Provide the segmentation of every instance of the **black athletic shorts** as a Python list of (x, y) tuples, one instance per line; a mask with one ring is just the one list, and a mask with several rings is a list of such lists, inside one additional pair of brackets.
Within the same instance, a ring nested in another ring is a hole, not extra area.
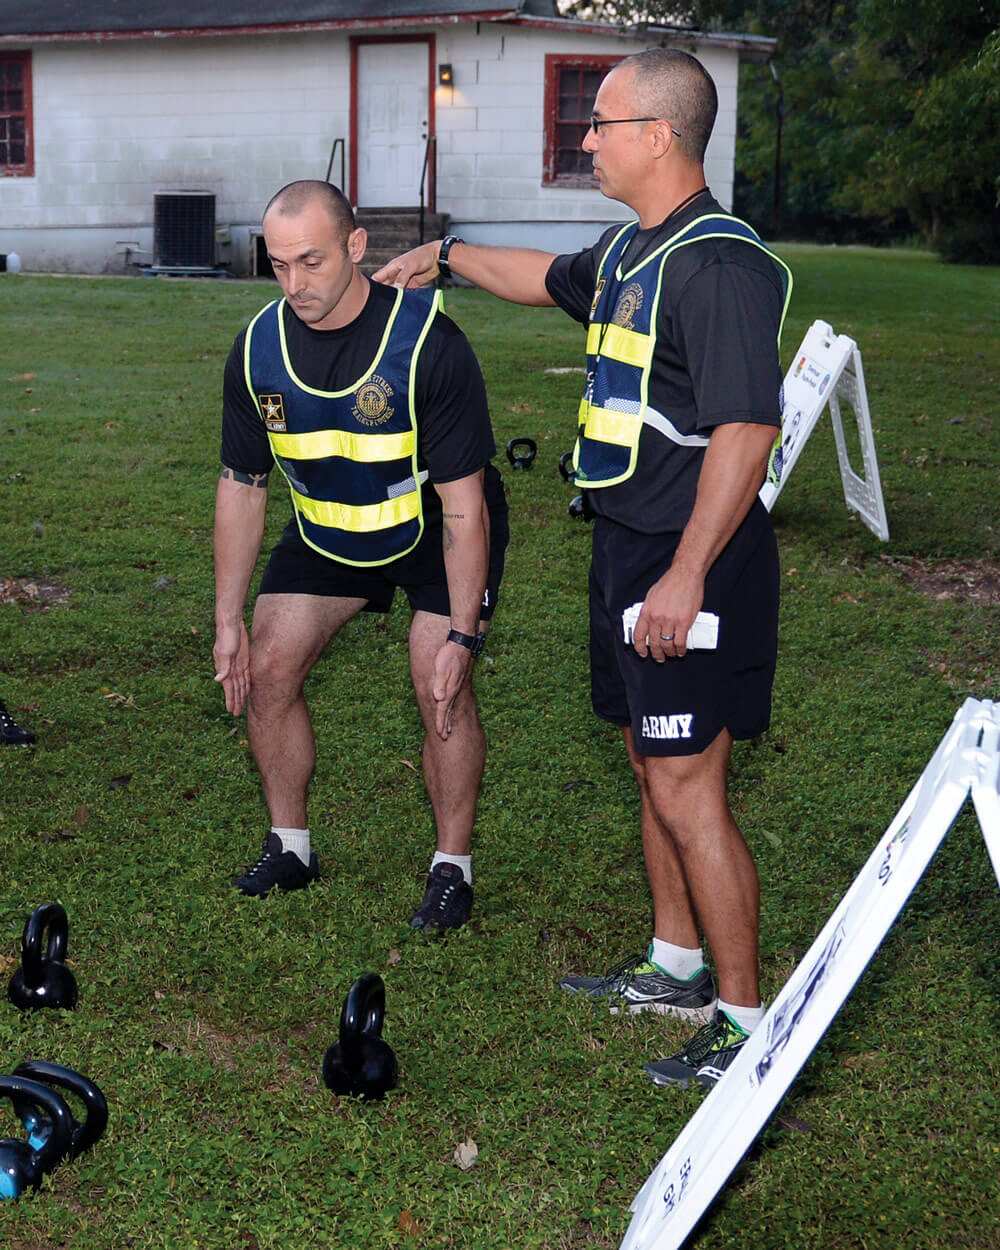
[[(425, 529), (417, 546), (409, 553), (388, 564), (363, 569), (323, 555), (304, 542), (293, 516), (271, 553), (261, 580), (260, 595), (286, 593), (367, 599), (364, 611), (384, 613), (390, 609), (397, 587), (404, 589), (412, 609), (449, 617), (450, 605), (442, 546), (442, 521), (439, 507), (428, 517), (425, 512)], [(484, 489), (490, 520), (490, 552), (487, 584), (479, 619), (490, 620), (495, 609), (504, 568), (505, 552), (509, 539), (508, 508), (501, 476), (494, 466), (488, 465), (484, 477)]]
[(590, 586), (592, 704), (598, 717), (631, 728), (636, 751), (643, 756), (695, 755), (707, 748), (724, 728), (736, 739), (753, 737), (768, 729), (776, 658), (779, 591), (778, 553), (769, 516), (759, 500), (708, 572), (702, 610), (719, 615), (718, 648), (694, 651), (658, 663), (649, 656), (642, 658), (624, 639), (622, 613), (645, 596), (670, 565), (681, 534), (643, 535), (601, 517), (595, 518)]

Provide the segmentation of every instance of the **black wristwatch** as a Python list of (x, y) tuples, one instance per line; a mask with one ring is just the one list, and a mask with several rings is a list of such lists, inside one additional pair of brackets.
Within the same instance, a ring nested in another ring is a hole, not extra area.
[(474, 658), (478, 657), (484, 648), (486, 637), (485, 633), (478, 633), (474, 635), (468, 635), (454, 629), (450, 629), (446, 641), (455, 643), (468, 649)]
[(451, 276), (451, 269), (448, 261), (448, 257), (451, 249), (454, 244), (463, 242), (463, 240), (456, 235), (450, 234), (442, 240), (437, 261), (440, 272), (445, 276)]

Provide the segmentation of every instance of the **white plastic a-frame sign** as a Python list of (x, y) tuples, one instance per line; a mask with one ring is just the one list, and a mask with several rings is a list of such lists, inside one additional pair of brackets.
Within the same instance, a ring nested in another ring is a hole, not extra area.
[[(882, 541), (887, 541), (889, 536), (860, 352), (855, 341), (844, 335), (836, 335), (829, 324), (817, 319), (810, 327), (784, 380), (783, 393), (781, 471), (778, 483), (766, 482), (759, 495), (770, 512), (824, 407), (829, 403), (846, 503)], [(864, 472), (863, 478), (851, 467), (845, 438), (840, 405), (843, 398), (854, 407)]]
[(1000, 704), (970, 699), (963, 705), (929, 763), (851, 887), (738, 1056), (658, 1164), (632, 1203), (633, 1217), (621, 1250), (678, 1250), (767, 1121), (823, 1035), (890, 928), (970, 794), (1000, 882)]

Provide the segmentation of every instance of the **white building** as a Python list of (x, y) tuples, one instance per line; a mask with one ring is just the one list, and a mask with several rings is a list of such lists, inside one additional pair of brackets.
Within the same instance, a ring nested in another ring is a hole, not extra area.
[(504, 8), (489, 8), (490, 0), (366, 2), (350, 0), (136, 0), (126, 8), (117, 1), (0, 0), (0, 254), (17, 251), (28, 270), (116, 272), (130, 261), (157, 261), (154, 215), (179, 212), (182, 236), (190, 204), (192, 231), (210, 224), (216, 260), (238, 274), (252, 270), (252, 241), (264, 203), (277, 188), (292, 179), (330, 177), (361, 207), (419, 205), (451, 215), (452, 228), (472, 241), (533, 245), (563, 252), (592, 241), (604, 224), (629, 215), (597, 192), (587, 157), (579, 151), (597, 85), (609, 66), (632, 51), (663, 45), (685, 48), (699, 57), (717, 82), (721, 109), (705, 163), (711, 187), (725, 205), (732, 196), (739, 59), (768, 56), (774, 41), (747, 36), (652, 28), (642, 32), (557, 17), (554, 0), (513, 0)]

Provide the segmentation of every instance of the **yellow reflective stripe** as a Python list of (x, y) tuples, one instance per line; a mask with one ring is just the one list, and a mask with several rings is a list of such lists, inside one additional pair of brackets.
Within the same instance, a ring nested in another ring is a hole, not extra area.
[(274, 453), (288, 459), (311, 460), (337, 456), (364, 463), (372, 463), (412, 457), (415, 451), (417, 439), (413, 430), (392, 434), (374, 434), (356, 433), (334, 429), (296, 434), (268, 432)]
[(397, 498), (374, 504), (355, 506), (328, 501), (310, 499), (292, 489), (292, 496), (295, 509), (301, 516), (319, 526), (357, 533), (371, 532), (388, 529), (413, 519), (420, 515), (421, 499), (419, 491), (415, 490)]
[(587, 411), (584, 436), (593, 440), (624, 447), (632, 447), (635, 442), (642, 423), (641, 414), (627, 414), (591, 405)]
[(653, 342), (653, 336), (612, 324), (603, 326), (599, 323), (591, 323), (588, 330), (586, 350), (588, 355), (598, 355), (639, 368), (644, 368), (651, 355)]

